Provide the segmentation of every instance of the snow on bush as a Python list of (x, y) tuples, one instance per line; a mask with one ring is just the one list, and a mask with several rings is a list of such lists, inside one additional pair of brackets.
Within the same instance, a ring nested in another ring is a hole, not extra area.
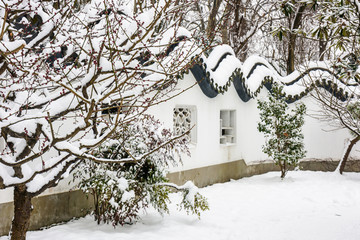
[[(12, 239), (25, 239), (25, 232), (29, 224), (31, 208), (31, 198), (54, 186), (82, 161), (105, 162), (109, 160), (94, 155), (94, 150), (115, 132), (125, 131), (127, 126), (143, 114), (150, 107), (167, 99), (177, 80), (192, 64), (192, 56), (198, 52), (198, 48), (192, 43), (190, 33), (179, 26), (179, 19), (186, 8), (186, 3), (179, 1), (134, 1), (130, 0), (54, 1), (30, 0), (19, 1), (5, 0), (0, 2), (0, 99), (0, 125), (2, 146), (0, 160), (0, 189), (14, 187), (16, 208), (12, 233)], [(132, 194), (129, 190), (127, 198), (131, 199)], [(116, 161), (128, 162), (129, 158)], [(135, 161), (142, 161), (141, 157)], [(111, 113), (113, 117), (107, 117)]]
[[(197, 189), (192, 182), (188, 182), (183, 186), (177, 186), (173, 184), (167, 183), (165, 167), (171, 164), (176, 164), (181, 158), (181, 153), (185, 153), (189, 154), (186, 139), (182, 136), (178, 136), (172, 137), (171, 132), (167, 129), (162, 128), (161, 124), (152, 117), (145, 115), (128, 125), (125, 131), (117, 132), (113, 135), (111, 139), (106, 140), (99, 148), (95, 150), (94, 155), (101, 158), (114, 160), (129, 159), (128, 163), (95, 163), (91, 161), (87, 161), (82, 163), (74, 179), (80, 178), (80, 188), (84, 191), (91, 194), (94, 199), (95, 207), (94, 213), (95, 219), (98, 223), (102, 222), (111, 223), (115, 225), (135, 222), (143, 210), (151, 206), (155, 208), (160, 214), (169, 213), (168, 209), (170, 188), (182, 191), (184, 195), (182, 202), (178, 205), (187, 211), (196, 214), (200, 217), (200, 211), (208, 209), (206, 199), (198, 193)], [(142, 157), (141, 161), (135, 160)]]
[(305, 105), (303, 103), (297, 104), (295, 108), (289, 114), (288, 106), (283, 97), (282, 89), (283, 88), (274, 83), (272, 90), (272, 95), (269, 95), (268, 101), (262, 101), (258, 100), (258, 108), (260, 111), (260, 121), (258, 124), (258, 131), (264, 133), (266, 140), (265, 145), (263, 145), (263, 152), (273, 159), (280, 167), (281, 173), (281, 178), (284, 178), (289, 168), (298, 166), (299, 159), (304, 158), (306, 153), (303, 142), (303, 136), (301, 129), (304, 124), (304, 116), (306, 109)]

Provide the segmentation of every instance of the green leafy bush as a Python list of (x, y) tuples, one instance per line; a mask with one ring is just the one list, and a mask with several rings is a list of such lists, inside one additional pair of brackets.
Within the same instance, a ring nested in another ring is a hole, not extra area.
[(282, 90), (283, 88), (274, 83), (272, 90), (272, 95), (269, 94), (268, 101), (262, 101), (258, 100), (258, 108), (260, 111), (260, 121), (258, 124), (258, 131), (264, 133), (266, 140), (265, 144), (263, 147), (263, 152), (273, 159), (280, 167), (281, 171), (281, 178), (284, 178), (289, 168), (298, 166), (299, 159), (304, 158), (306, 153), (304, 149), (303, 139), (304, 139), (301, 129), (304, 124), (304, 116), (306, 109), (305, 105), (302, 103), (298, 104), (289, 112), (289, 108), (283, 97)]
[(160, 214), (169, 213), (168, 205), (170, 201), (169, 196), (171, 189), (183, 192), (183, 201), (179, 204), (179, 208), (200, 216), (200, 212), (208, 209), (208, 205), (206, 199), (198, 193), (197, 189), (190, 181), (182, 186), (168, 183), (165, 168), (170, 164), (175, 164), (181, 160), (181, 153), (188, 153), (187, 143), (184, 137), (177, 136), (173, 137), (170, 130), (162, 128), (161, 124), (152, 117), (148, 115), (144, 116), (133, 122), (123, 131), (114, 135), (113, 138), (108, 140), (98, 148), (94, 150), (97, 158), (108, 160), (100, 163), (88, 160), (82, 163), (79, 171), (75, 175), (75, 179), (80, 179), (79, 186), (83, 191), (92, 195), (94, 199), (94, 212), (95, 220), (99, 223), (103, 222), (110, 223), (114, 225), (122, 225), (128, 223), (132, 223), (138, 219), (142, 210), (151, 206), (155, 208)]

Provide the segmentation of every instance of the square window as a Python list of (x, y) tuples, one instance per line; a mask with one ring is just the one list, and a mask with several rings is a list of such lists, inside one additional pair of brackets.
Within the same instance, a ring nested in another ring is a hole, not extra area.
[(236, 111), (234, 110), (221, 110), (220, 113), (220, 144), (235, 144), (236, 142), (236, 115)]

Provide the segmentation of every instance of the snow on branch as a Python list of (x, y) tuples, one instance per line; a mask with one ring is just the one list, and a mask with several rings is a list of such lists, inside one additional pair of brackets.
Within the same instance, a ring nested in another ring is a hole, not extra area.
[[(192, 59), (201, 52), (191, 38), (191, 34), (180, 26), (176, 17), (182, 14), (173, 10), (181, 8), (182, 2), (176, 4), (171, 1), (150, 2), (118, 1), (109, 0), (80, 3), (68, 0), (58, 2), (35, 0), (15, 1), (5, 0), (0, 3), (0, 99), (0, 127), (1, 139), (4, 143), (4, 148), (0, 150), (0, 189), (12, 186), (26, 185), (28, 191), (36, 196), (48, 187), (55, 185), (72, 166), (85, 159), (96, 161), (107, 161), (93, 155), (95, 149), (108, 138), (121, 133), (132, 121), (145, 113), (148, 108), (166, 100), (178, 77), (182, 76), (192, 64)], [(134, 157), (139, 161), (166, 145), (160, 145), (147, 153)], [(122, 161), (134, 161), (131, 157)]]

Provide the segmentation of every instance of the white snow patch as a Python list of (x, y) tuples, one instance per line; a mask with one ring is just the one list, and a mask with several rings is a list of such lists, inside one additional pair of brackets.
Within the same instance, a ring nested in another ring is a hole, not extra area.
[(26, 42), (23, 40), (15, 40), (17, 41), (10, 42), (0, 41), (0, 51), (4, 53), (9, 52), (11, 52), (21, 47), (26, 45)]
[[(347, 173), (342, 176), (332, 173), (295, 171), (297, 172), (289, 172), (286, 178), (282, 181), (278, 172), (269, 173), (262, 175), (221, 184), (216, 184), (206, 188), (200, 189), (200, 193), (208, 198), (210, 206), (210, 211), (203, 213), (200, 221), (196, 216), (188, 216), (184, 213), (176, 211), (176, 202), (182, 197), (178, 194), (174, 194), (170, 197), (173, 202), (170, 206), (171, 215), (162, 217), (154, 210), (149, 210), (138, 224), (114, 228), (110, 225), (97, 225), (91, 216), (42, 231), (28, 232), (27, 240), (40, 240), (44, 239), (61, 240), (66, 236), (67, 240), (83, 239), (90, 240), (105, 240), (116, 239), (133, 240), (137, 239), (158, 240), (174, 240), (195, 239), (220, 240), (224, 239), (235, 240), (244, 239), (261, 240), (265, 239), (288, 240), (302, 240), (306, 239), (327, 240), (360, 240), (360, 173)], [(6, 240), (8, 237), (0, 237), (0, 240)]]
[(126, 202), (126, 201), (130, 200), (130, 199), (135, 197), (135, 193), (132, 189), (131, 191), (125, 191), (122, 196), (122, 202)]

